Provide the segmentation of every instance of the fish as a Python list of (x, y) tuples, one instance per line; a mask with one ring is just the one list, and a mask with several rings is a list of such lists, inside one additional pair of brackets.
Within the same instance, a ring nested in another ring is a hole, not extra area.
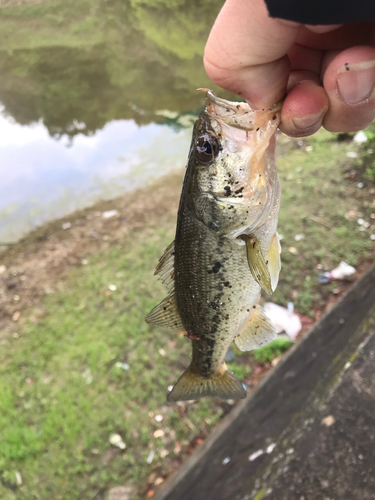
[(276, 133), (280, 118), (281, 104), (265, 110), (254, 110), (246, 103), (232, 102), (218, 97), (210, 89), (198, 89), (206, 92), (206, 106), (195, 122), (179, 205), (175, 240), (167, 247), (154, 272), (166, 286), (168, 294), (146, 317), (147, 324), (183, 330), (192, 343), (192, 362), (166, 397), (169, 402), (197, 399), (208, 396), (224, 399), (241, 399), (246, 397), (246, 387), (225, 364), (225, 354), (233, 341), (241, 351), (248, 351), (262, 347), (277, 338), (276, 331), (259, 303), (262, 288), (268, 294), (272, 294), (278, 283), (280, 268), (280, 240), (277, 229), (280, 200), (280, 186), (275, 164), (275, 151)]

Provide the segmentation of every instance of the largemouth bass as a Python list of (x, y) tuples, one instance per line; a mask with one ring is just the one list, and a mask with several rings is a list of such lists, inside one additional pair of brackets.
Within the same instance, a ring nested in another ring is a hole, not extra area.
[(226, 399), (245, 398), (246, 388), (225, 365), (225, 355), (232, 341), (243, 351), (253, 350), (269, 343), (277, 337), (275, 330), (258, 302), (262, 288), (269, 294), (276, 289), (280, 268), (280, 245), (276, 230), (280, 203), (280, 187), (275, 165), (275, 136), (280, 117), (280, 107), (258, 111), (253, 110), (245, 103), (237, 103), (218, 98), (212, 91), (206, 90), (206, 107), (195, 123), (180, 201), (175, 239), (162, 256), (155, 272), (167, 286), (168, 296), (150, 312), (146, 319), (149, 324), (184, 330), (192, 343), (192, 362), (168, 396), (168, 401), (189, 400), (210, 396)]

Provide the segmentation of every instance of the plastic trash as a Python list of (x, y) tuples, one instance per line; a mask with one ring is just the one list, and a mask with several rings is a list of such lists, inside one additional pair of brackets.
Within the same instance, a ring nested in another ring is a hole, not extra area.
[(104, 211), (102, 214), (102, 216), (104, 219), (108, 219), (113, 217), (119, 214), (118, 210), (115, 209), (113, 210)]
[(264, 304), (264, 307), (266, 314), (276, 328), (277, 333), (285, 332), (291, 340), (295, 340), (298, 334), (302, 330), (302, 325), (299, 317), (293, 311), (294, 307), (292, 303), (288, 304), (289, 308), (287, 309), (273, 303), (268, 302)]
[(355, 274), (356, 270), (355, 268), (342, 261), (339, 266), (331, 271), (325, 271), (319, 274), (318, 281), (321, 284), (326, 284), (334, 280), (344, 280), (351, 277)]
[(363, 144), (363, 143), (367, 142), (368, 139), (366, 135), (363, 131), (359, 131), (358, 134), (357, 132), (353, 138), (353, 141), (359, 144)]
[(335, 279), (342, 280), (351, 276), (356, 272), (356, 269), (352, 266), (349, 265), (343, 261), (341, 261), (338, 267), (331, 271), (331, 275), (332, 279)]
[(119, 448), (119, 449), (123, 450), (127, 447), (126, 446), (122, 438), (119, 434), (112, 434), (109, 439), (110, 444), (114, 446)]

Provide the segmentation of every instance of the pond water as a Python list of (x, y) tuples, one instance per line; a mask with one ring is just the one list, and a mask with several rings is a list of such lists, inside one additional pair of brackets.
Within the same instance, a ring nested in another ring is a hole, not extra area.
[(184, 167), (189, 146), (192, 124), (204, 104), (204, 94), (194, 92), (197, 87), (213, 87), (205, 74), (202, 62), (203, 49), (210, 29), (222, 3), (217, 1), (159, 0), (83, 0), (79, 2), (57, 0), (17, 2), (9, 0), (2, 3), (0, 16), (0, 243), (14, 241), (37, 225), (91, 204), (100, 199), (108, 199), (143, 185), (175, 168)]

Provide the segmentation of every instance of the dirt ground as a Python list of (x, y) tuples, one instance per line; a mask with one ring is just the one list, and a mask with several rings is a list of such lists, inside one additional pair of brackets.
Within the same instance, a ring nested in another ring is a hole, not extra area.
[[(150, 187), (143, 188), (110, 201), (104, 201), (84, 210), (76, 212), (64, 218), (49, 223), (33, 231), (19, 242), (0, 252), (0, 338), (15, 333), (24, 322), (26, 309), (33, 308), (31, 321), (36, 322), (43, 313), (42, 297), (59, 289), (62, 281), (72, 267), (82, 265), (82, 261), (91, 255), (107, 248), (114, 242), (123, 238), (137, 228), (167, 214), (176, 215), (182, 182), (183, 172), (179, 171), (159, 180)], [(116, 209), (119, 213), (108, 219), (103, 217), (102, 212)]]

